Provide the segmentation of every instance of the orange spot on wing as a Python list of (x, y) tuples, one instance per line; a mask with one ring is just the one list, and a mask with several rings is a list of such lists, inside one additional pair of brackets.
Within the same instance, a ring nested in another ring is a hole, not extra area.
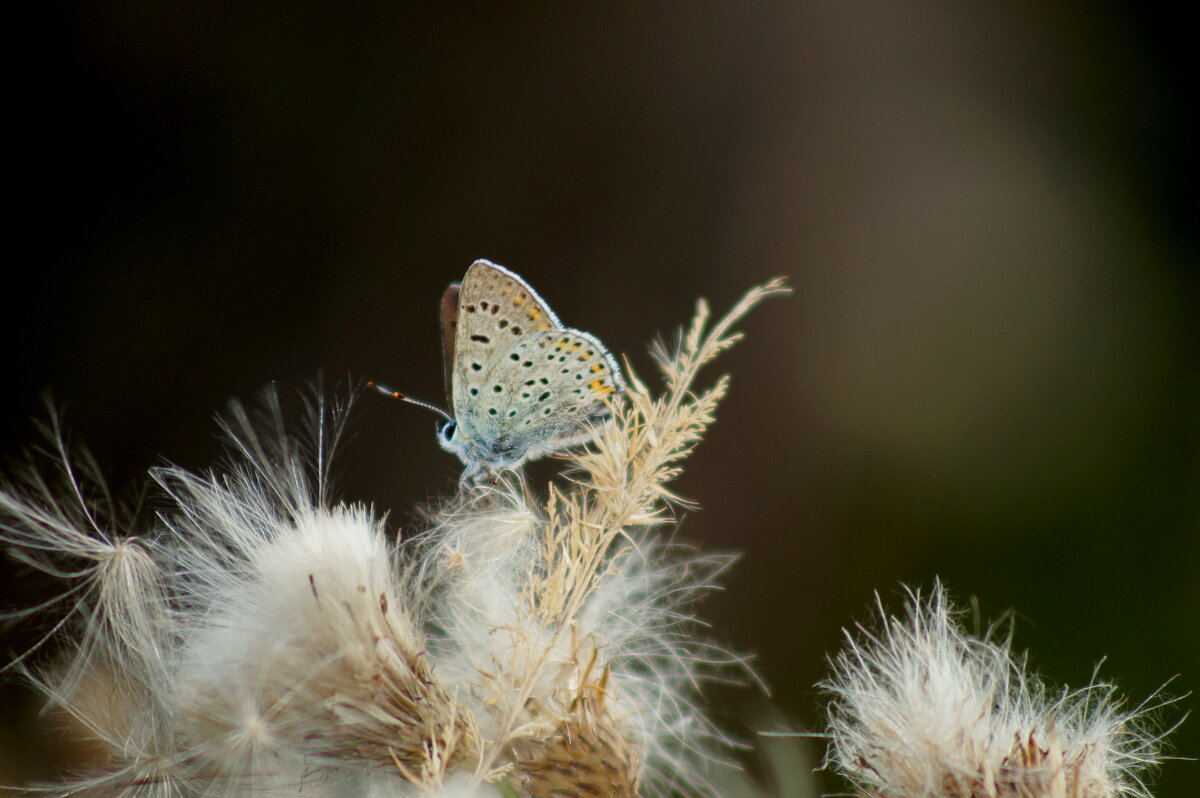
[(603, 366), (598, 362), (591, 367), (591, 371), (595, 373), (595, 372), (599, 372), (603, 370)]

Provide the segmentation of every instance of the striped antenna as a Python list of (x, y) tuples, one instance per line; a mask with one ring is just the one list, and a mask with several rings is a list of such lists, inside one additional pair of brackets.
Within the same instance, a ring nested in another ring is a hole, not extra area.
[(375, 389), (381, 393), (391, 397), (432, 411), (442, 416), (448, 421), (454, 420), (447, 411), (431, 403), (413, 398), (393, 390), (375, 382), (369, 380), (367, 386)]

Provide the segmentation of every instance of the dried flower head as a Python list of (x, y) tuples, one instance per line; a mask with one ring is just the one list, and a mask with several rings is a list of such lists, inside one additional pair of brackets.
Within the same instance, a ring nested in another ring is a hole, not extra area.
[(699, 636), (692, 605), (729, 561), (663, 542), (655, 531), (671, 519), (668, 484), (705, 432), (728, 385), (724, 378), (705, 392), (694, 388), (698, 370), (738, 339), (731, 326), (762, 298), (787, 290), (776, 280), (753, 290), (712, 329), (704, 303), (675, 353), (658, 353), (667, 388), (657, 398), (630, 372), (628, 391), (592, 448), (571, 454), (568, 481), (546, 487), (539, 500), (517, 474), (463, 490), (430, 515), (429, 528), (400, 542), (369, 507), (333, 504), (328, 494), (329, 458), (349, 407), (309, 402), (307, 430), (294, 431), (274, 393), (253, 413), (236, 403), (224, 424), (231, 455), (209, 472), (167, 466), (150, 472), (161, 510), (150, 524), (119, 523), (80, 471), (56, 423), (49, 429), (60, 479), (45, 478), (37, 468), (0, 490), (0, 538), (29, 563), (64, 581), (65, 618), (50, 633), (66, 642), (68, 664), (29, 673), (44, 693), (107, 747), (108, 761), (95, 775), (44, 788), (51, 792), (111, 796), (318, 796), (496, 795), (555, 796), (710, 794), (703, 765), (726, 740), (704, 715), (698, 685), (745, 663)]
[(832, 660), (833, 674), (822, 686), (832, 694), (829, 708), (830, 746), (825, 764), (848, 776), (860, 795), (871, 798), (1115, 798), (1119, 796), (1149, 796), (1140, 774), (1160, 761), (1159, 746), (1162, 736), (1149, 731), (1148, 714), (1165, 702), (1124, 711), (1112, 685), (1096, 682), (1080, 689), (1054, 692), (1027, 670), (1026, 661), (1011, 651), (1010, 639), (972, 638), (961, 629), (940, 583), (927, 596), (909, 590), (907, 618), (888, 617), (879, 605), (882, 630), (876, 634), (860, 627), (857, 634), (847, 633), (847, 646)]

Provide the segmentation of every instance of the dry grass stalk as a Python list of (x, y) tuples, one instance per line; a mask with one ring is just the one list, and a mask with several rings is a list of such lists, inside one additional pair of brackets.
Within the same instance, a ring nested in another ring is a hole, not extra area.
[[(633, 560), (645, 560), (651, 528), (670, 520), (669, 505), (677, 500), (666, 486), (680, 471), (679, 464), (701, 439), (729, 385), (725, 377), (706, 391), (693, 392), (699, 370), (741, 338), (731, 327), (764, 298), (788, 291), (778, 279), (752, 290), (711, 330), (707, 305), (701, 301), (692, 324), (674, 353), (659, 353), (657, 360), (665, 375), (666, 391), (656, 398), (629, 369), (624, 400), (613, 405), (613, 422), (597, 433), (595, 446), (570, 455), (575, 469), (568, 488), (551, 485), (541, 513), (530, 513), (520, 482), (505, 482), (474, 497), (485, 517), (495, 506), (510, 507), (528, 524), (523, 533), (531, 543), (522, 581), (514, 588), (515, 605), (503, 626), (512, 645), (480, 668), (475, 690), (490, 697), (489, 743), (480, 759), (480, 781), (506, 772), (532, 791), (547, 781), (528, 769), (537, 758), (522, 755), (514, 763), (511, 752), (539, 749), (561, 767), (568, 761), (587, 771), (600, 750), (595, 779), (611, 772), (615, 781), (602, 788), (617, 794), (633, 789), (632, 762), (662, 760), (659, 744), (645, 730), (664, 720), (631, 717), (655, 711), (621, 702), (595, 701), (582, 695), (622, 694), (625, 670), (613, 667), (613, 652), (604, 632), (584, 616), (606, 579), (619, 583)], [(553, 746), (530, 746), (530, 737), (544, 736), (549, 728)], [(603, 689), (589, 682), (592, 674), (605, 673)], [(628, 764), (612, 768), (617, 760)]]

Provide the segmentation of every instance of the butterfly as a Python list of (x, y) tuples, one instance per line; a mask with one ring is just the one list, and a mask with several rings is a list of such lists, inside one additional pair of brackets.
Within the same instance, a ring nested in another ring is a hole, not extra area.
[[(465, 466), (462, 482), (477, 482), (501, 471), (590, 440), (596, 426), (611, 418), (610, 401), (626, 389), (617, 362), (598, 339), (586, 332), (564, 327), (545, 301), (518, 274), (486, 260), (478, 260), (469, 267), (461, 283), (449, 285), (443, 296), (441, 306), (446, 387), (451, 414), (419, 401), (446, 416), (437, 429), (439, 446), (457, 456)], [(400, 398), (408, 398), (380, 387), (384, 391)]]

